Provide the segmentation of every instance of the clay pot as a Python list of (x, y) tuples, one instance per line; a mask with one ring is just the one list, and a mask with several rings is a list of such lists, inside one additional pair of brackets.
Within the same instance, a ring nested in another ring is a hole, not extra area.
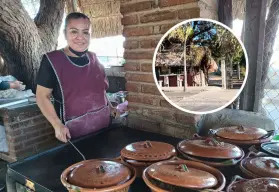
[(236, 126), (229, 126), (231, 127), (226, 127), (220, 128), (216, 130), (210, 130), (210, 134), (214, 135), (214, 136), (216, 140), (225, 142), (233, 144), (241, 147), (247, 151), (249, 147), (253, 145), (259, 145), (263, 143), (271, 141), (274, 133), (274, 131), (267, 131), (261, 128), (252, 127)]
[(216, 167), (224, 167), (231, 166), (235, 165), (243, 159), (245, 154), (243, 150), (237, 146), (235, 145), (223, 142), (220, 142), (216, 140), (212, 137), (201, 137), (196, 134), (195, 133), (192, 139), (184, 140), (178, 143), (177, 148), (181, 155), (186, 158), (190, 160), (196, 161), (207, 164), (208, 165)]
[(224, 175), (217, 169), (202, 163), (186, 160), (167, 160), (153, 164), (145, 169), (143, 173), (143, 179), (147, 186), (154, 192), (171, 192), (169, 191), (181, 192), (188, 191), (188, 192), (200, 190), (220, 191), (224, 189), (226, 182)]
[(279, 178), (279, 158), (272, 157), (265, 155), (260, 155), (253, 152), (250, 152), (247, 156), (247, 157), (242, 160), (240, 164), (240, 168), (243, 173), (249, 178), (255, 178), (266, 177)]
[(130, 185), (132, 184), (136, 177), (135, 173), (135, 169), (130, 166), (124, 164), (116, 159), (94, 159), (92, 160), (88, 160), (82, 161), (71, 166), (64, 170), (60, 178), (62, 183), (67, 189), (70, 192), (78, 192), (76, 191), (83, 192), (128, 192)]
[(136, 169), (136, 173), (137, 177), (142, 177), (142, 173), (145, 168), (157, 162), (170, 159), (176, 156), (176, 151), (175, 147), (167, 143), (160, 142), (154, 141), (139, 141), (141, 142), (136, 142), (128, 145), (121, 150), (121, 158), (123, 162), (134, 167)]
[(259, 178), (248, 180), (250, 179), (245, 179), (237, 175), (233, 178), (233, 180), (232, 181), (227, 188), (226, 192), (244, 192), (248, 191), (259, 192), (267, 191), (268, 192), (278, 192), (279, 190), (279, 179), (273, 178)]

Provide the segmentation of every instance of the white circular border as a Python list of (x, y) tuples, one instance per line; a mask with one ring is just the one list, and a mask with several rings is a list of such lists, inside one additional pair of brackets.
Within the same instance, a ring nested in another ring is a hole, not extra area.
[[(213, 113), (221, 110), (225, 108), (235, 100), (241, 93), (244, 88), (245, 85), (248, 77), (249, 68), (249, 64), (247, 52), (242, 42), (235, 34), (232, 30), (232, 29), (222, 23), (219, 22), (215, 20), (202, 18), (197, 18), (193, 19), (189, 19), (181, 22), (175, 25), (166, 32), (163, 36), (158, 43), (154, 52), (153, 59), (152, 67), (153, 77), (156, 84), (157, 88), (163, 97), (172, 105), (178, 109), (185, 112), (198, 115), (201, 115)], [(181, 25), (191, 22), (193, 21), (206, 21), (215, 23), (225, 28), (231, 32), (233, 34), (240, 44), (243, 50), (245, 56), (246, 62), (246, 72), (244, 80), (242, 85), (240, 89), (236, 95), (228, 102), (224, 105), (214, 110), (202, 112), (193, 111), (185, 109), (181, 107), (180, 107), (171, 101), (164, 93), (160, 88), (156, 78), (155, 65), (157, 53), (160, 46), (162, 42), (169, 33), (173, 30)]]

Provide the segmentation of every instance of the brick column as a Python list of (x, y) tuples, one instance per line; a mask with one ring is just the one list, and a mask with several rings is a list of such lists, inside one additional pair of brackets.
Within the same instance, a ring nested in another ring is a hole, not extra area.
[(11, 162), (30, 156), (58, 145), (60, 142), (56, 139), (54, 134), (54, 130), (51, 125), (47, 120), (42, 114), (36, 104), (32, 104), (30, 105), (13, 108), (1, 109), (1, 116), (3, 125), (6, 130), (6, 137), (8, 145), (9, 151), (8, 153), (0, 153), (0, 158), (5, 160)]
[(121, 7), (123, 29), (123, 34), (126, 39), (124, 46), (125, 49), (124, 56), (127, 62), (125, 65), (126, 79), (127, 83), (126, 88), (129, 93), (128, 97), (130, 114), (127, 122), (130, 127), (182, 138), (190, 137), (196, 130), (196, 124), (201, 116), (185, 113), (171, 106), (160, 94), (155, 84), (152, 72), (152, 61), (155, 48), (161, 37), (172, 27), (178, 23), (187, 19), (200, 17), (200, 12), (199, 1), (195, 0), (145, 0), (141, 1), (127, 0), (122, 2)]

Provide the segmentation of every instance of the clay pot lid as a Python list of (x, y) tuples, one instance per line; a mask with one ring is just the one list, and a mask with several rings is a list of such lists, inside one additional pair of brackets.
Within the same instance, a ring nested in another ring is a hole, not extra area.
[(159, 162), (152, 165), (148, 167), (146, 171), (149, 176), (150, 177), (163, 183), (181, 187), (190, 188), (200, 189), (203, 188), (211, 188), (217, 185), (218, 181), (216, 177), (212, 174), (204, 170), (197, 168), (191, 167), (187, 167), (187, 165), (178, 161), (167, 161), (163, 162)]
[(224, 127), (217, 130), (216, 135), (223, 138), (234, 140), (242, 140), (240, 141), (255, 140), (259, 139), (262, 137), (268, 134), (269, 133), (265, 130), (260, 128), (252, 127), (236, 126), (232, 126), (230, 127)]
[(267, 152), (276, 156), (279, 156), (279, 142), (266, 142), (268, 143), (263, 143), (261, 146), (262, 149)]
[(247, 158), (244, 164), (245, 169), (256, 175), (264, 177), (268, 177), (279, 178), (279, 158), (269, 157), (255, 157), (251, 158)]
[(232, 184), (229, 189), (229, 192), (244, 192), (248, 191), (259, 192), (278, 192), (279, 190), (279, 179), (273, 178), (255, 178), (257, 179), (245, 180), (239, 181)]
[(128, 167), (121, 163), (115, 162), (117, 161), (103, 160), (88, 160), (82, 162), (73, 168), (69, 173), (67, 179), (70, 184), (80, 187), (87, 188), (101, 188), (110, 187), (125, 183), (127, 181), (132, 177), (132, 173), (130, 169)]
[(243, 155), (243, 151), (238, 147), (234, 145), (228, 143), (220, 142), (216, 140), (213, 138), (207, 138), (205, 139), (201, 139), (185, 140), (179, 143), (178, 145), (178, 149), (182, 152), (189, 155), (208, 158), (233, 159), (238, 158), (242, 156)]
[(141, 161), (155, 161), (168, 159), (175, 155), (176, 153), (175, 147), (167, 143), (160, 142), (154, 141), (139, 141), (141, 142), (136, 142), (128, 145), (124, 148), (121, 151), (121, 156), (122, 156), (127, 159), (131, 159)]

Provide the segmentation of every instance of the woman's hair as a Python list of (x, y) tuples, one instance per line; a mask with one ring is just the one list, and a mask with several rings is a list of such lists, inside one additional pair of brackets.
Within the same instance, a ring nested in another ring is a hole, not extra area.
[(88, 19), (90, 21), (89, 17), (82, 13), (78, 12), (73, 12), (69, 14), (68, 14), (65, 20), (65, 23), (64, 30), (66, 30), (66, 28), (70, 20), (75, 19), (83, 18), (84, 19)]

